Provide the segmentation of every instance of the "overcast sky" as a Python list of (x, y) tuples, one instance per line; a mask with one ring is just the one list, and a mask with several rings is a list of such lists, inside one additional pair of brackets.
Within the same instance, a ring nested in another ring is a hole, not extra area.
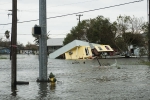
[[(47, 18), (49, 17), (53, 17), (62, 15), (69, 14), (86, 11), (101, 8), (117, 5), (135, 1), (139, 1), (141, 0), (47, 0)], [(143, 17), (146, 22), (147, 20), (147, 0), (142, 0), (140, 1), (142, 2), (137, 2), (125, 5), (110, 8), (104, 9), (83, 13), (79, 13), (83, 15), (82, 17), (81, 15), (81, 21), (86, 19), (95, 18), (100, 15), (104, 16), (105, 18), (109, 18), (111, 22), (115, 21), (119, 15), (125, 15), (134, 16), (139, 18)], [(78, 22), (76, 14), (68, 16), (65, 17), (48, 19), (47, 22), (47, 32), (49, 32), (51, 38), (63, 38), (65, 37), (67, 33), (69, 33), (72, 27), (76, 26)], [(18, 18), (19, 22), (32, 20), (37, 19), (39, 19), (39, 0), (17, 0), (18, 2)], [(17, 41), (21, 42), (19, 43), (27, 44), (28, 42), (33, 43), (34, 39), (31, 34), (31, 30), (32, 28), (35, 24), (39, 24), (39, 21), (33, 21), (35, 22), (22, 23), (18, 23), (17, 37)], [(8, 11), (12, 9), (12, 0), (0, 0), (0, 24), (4, 24), (11, 23), (12, 17), (7, 15), (12, 12)], [(0, 25), (0, 38), (4, 36), (4, 32), (7, 30), (11, 31), (11, 25)]]

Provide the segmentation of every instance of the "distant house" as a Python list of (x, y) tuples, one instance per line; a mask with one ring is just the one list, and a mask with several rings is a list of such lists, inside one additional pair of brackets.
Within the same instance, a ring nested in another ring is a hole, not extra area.
[(10, 49), (6, 47), (0, 47), (0, 54), (9, 54), (10, 53)]
[(62, 47), (63, 45), (64, 38), (51, 38), (47, 40), (47, 47), (48, 53), (51, 53)]
[(75, 40), (62, 47), (54, 52), (50, 54), (50, 58), (55, 58), (53, 59), (57, 58), (70, 59), (83, 59), (92, 58), (94, 52), (96, 55), (96, 56), (100, 54), (102, 52), (111, 52), (114, 50), (108, 45), (103, 45), (91, 43), (83, 41), (77, 40)]
[(20, 49), (19, 52), (19, 53), (24, 54), (38, 54), (38, 46), (32, 44), (30, 45), (29, 45)]

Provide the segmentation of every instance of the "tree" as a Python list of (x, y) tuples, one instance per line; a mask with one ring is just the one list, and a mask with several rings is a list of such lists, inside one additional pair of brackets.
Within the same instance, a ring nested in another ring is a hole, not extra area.
[(0, 42), (2, 42), (2, 38), (0, 38)]
[(27, 48), (30, 49), (31, 43), (29, 41), (26, 45)]
[(100, 44), (108, 44), (112, 46), (114, 46), (113, 42), (112, 41), (114, 40), (116, 32), (115, 34), (115, 31), (116, 29), (114, 25), (111, 23), (110, 22), (108, 18), (104, 18), (103, 16), (99, 16), (94, 19), (92, 19), (91, 18), (89, 27), (87, 31), (88, 32), (87, 36), (90, 42), (92, 42)]
[[(32, 34), (32, 35), (35, 39), (34, 40), (35, 44), (37, 44), (38, 46), (39, 42), (39, 37), (41, 36), (37, 35)], [(51, 38), (48, 36), (51, 34), (47, 34), (47, 39)]]
[(120, 51), (125, 52), (123, 51), (128, 51), (128, 47), (131, 45), (142, 46), (144, 45), (144, 42), (143, 37), (141, 33), (146, 29), (146, 25), (144, 23), (142, 18), (136, 18), (134, 15), (133, 17), (127, 16), (120, 16), (122, 15), (118, 16), (116, 21), (111, 23), (108, 18), (104, 18), (103, 16), (99, 16), (95, 18), (81, 21), (78, 25), (72, 28), (64, 40), (64, 45), (76, 39), (81, 40), (87, 41), (93, 43), (103, 44), (107, 44), (111, 46), (111, 47), (119, 50)]
[(75, 39), (72, 34), (68, 33), (66, 37), (63, 42), (64, 46), (65, 45), (74, 40)]
[(9, 36), (10, 31), (6, 30), (5, 32), (5, 36), (8, 40), (10, 36), (10, 34)]
[(109, 22), (109, 19), (103, 17), (103, 16), (99, 16), (93, 19), (88, 20), (84, 20), (77, 25), (77, 26), (72, 28), (70, 31), (70, 32), (66, 37), (64, 41), (64, 45), (76, 39), (81, 40), (87, 41), (90, 42), (102, 44), (106, 44), (113, 45), (112, 42), (113, 38), (115, 37), (114, 32), (114, 25)]
[[(120, 46), (118, 47), (122, 48), (121, 51), (128, 51), (128, 47), (131, 45), (142, 46), (142, 43), (144, 46), (143, 38), (141, 34), (143, 31), (143, 27), (144, 23), (142, 18), (136, 18), (134, 15), (133, 17), (127, 16), (123, 16), (119, 15), (121, 16), (117, 17), (117, 22), (116, 20), (117, 26), (116, 24), (117, 32), (117, 36), (116, 40), (118, 37), (118, 40), (116, 41), (120, 41), (116, 43), (119, 43), (119, 45), (121, 41), (122, 46), (126, 46), (123, 48)], [(123, 39), (120, 39), (121, 38)]]

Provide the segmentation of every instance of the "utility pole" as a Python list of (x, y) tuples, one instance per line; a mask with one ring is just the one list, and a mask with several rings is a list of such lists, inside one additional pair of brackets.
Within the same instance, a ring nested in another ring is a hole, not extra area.
[(16, 59), (17, 45), (16, 47), (17, 41), (17, 0), (12, 0), (12, 36), (11, 34), (12, 38), (12, 41), (11, 39), (12, 43), (11, 46), (12, 50), (12, 54), (11, 52), (12, 55), (11, 66), (11, 87), (16, 88), (17, 80), (17, 63)]
[(80, 15), (75, 15), (79, 17), (79, 20), (78, 18), (79, 21), (79, 25), (80, 23), (80, 17), (84, 15), (78, 14)]
[(148, 2), (147, 6), (148, 4), (148, 59), (150, 62), (150, 0), (148, 0), (147, 4)]
[[(11, 33), (10, 46), (10, 61), (11, 59), (12, 47), (11, 48), (12, 42), (12, 30), (11, 28)], [(12, 15), (12, 10), (7, 10), (10, 11), (11, 11), (11, 13), (8, 13), (8, 19), (10, 14), (11, 15)]]
[(47, 19), (46, 12), (46, 0), (39, 0), (39, 24), (41, 28), (41, 34), (39, 38), (39, 78), (40, 79), (36, 80), (40, 82), (47, 81), (47, 21), (46, 17)]

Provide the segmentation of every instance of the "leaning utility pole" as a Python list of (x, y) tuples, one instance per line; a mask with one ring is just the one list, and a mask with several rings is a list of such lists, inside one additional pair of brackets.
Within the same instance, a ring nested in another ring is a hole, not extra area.
[(38, 81), (47, 81), (47, 26), (46, 11), (46, 0), (39, 0), (39, 24), (41, 28), (41, 34), (39, 40), (39, 77)]
[(12, 52), (11, 50), (12, 57), (11, 66), (11, 87), (16, 88), (17, 80), (17, 70), (16, 72), (17, 68), (17, 63), (16, 59), (17, 45), (16, 47), (17, 41), (17, 0), (12, 0), (12, 36), (11, 34), (12, 38), (12, 41), (11, 39), (12, 43), (11, 46), (12, 50), (11, 48)]
[(80, 17), (84, 15), (78, 14), (80, 15), (75, 15), (79, 17), (79, 20), (78, 18), (79, 21), (79, 25), (80, 23)]

